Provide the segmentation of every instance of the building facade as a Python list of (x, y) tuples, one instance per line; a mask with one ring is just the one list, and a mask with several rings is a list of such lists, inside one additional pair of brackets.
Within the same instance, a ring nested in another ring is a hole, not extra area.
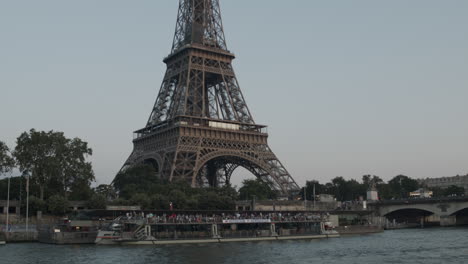
[(467, 194), (468, 188), (468, 173), (467, 175), (461, 176), (459, 175), (451, 177), (430, 178), (422, 179), (418, 179), (418, 183), (422, 186), (429, 188), (447, 188), (451, 186), (454, 186), (461, 187), (465, 188), (465, 194)]

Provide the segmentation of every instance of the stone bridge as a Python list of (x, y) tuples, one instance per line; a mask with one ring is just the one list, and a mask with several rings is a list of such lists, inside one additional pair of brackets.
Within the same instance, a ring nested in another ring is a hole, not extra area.
[(415, 199), (382, 201), (369, 203), (369, 207), (372, 208), (377, 215), (384, 217), (391, 221), (397, 219), (402, 220), (416, 220), (421, 221), (422, 224), (426, 223), (434, 224), (438, 223), (442, 226), (448, 226), (468, 224), (468, 197), (451, 197), (447, 198), (441, 198)]

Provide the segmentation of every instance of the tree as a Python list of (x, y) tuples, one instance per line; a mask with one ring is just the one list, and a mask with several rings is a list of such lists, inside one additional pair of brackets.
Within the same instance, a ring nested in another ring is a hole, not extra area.
[(239, 190), (239, 198), (242, 200), (249, 200), (254, 198), (254, 196), (259, 200), (272, 199), (276, 199), (277, 197), (277, 193), (270, 188), (267, 184), (259, 179), (248, 179), (243, 181), (243, 185)]
[(306, 182), (306, 186), (301, 189), (300, 194), (301, 199), (304, 199), (304, 188), (306, 189), (306, 196), (307, 200), (314, 200), (314, 196), (313, 198), (314, 192), (314, 187), (315, 189), (315, 194), (317, 195), (322, 194), (326, 194), (327, 192), (325, 185), (320, 184), (318, 181), (314, 180), (310, 181), (308, 181)]
[(87, 201), (87, 205), (89, 209), (105, 209), (107, 204), (107, 200), (106, 197), (100, 194), (93, 194), (90, 200)]
[(156, 175), (156, 172), (152, 166), (146, 165), (142, 165), (138, 166), (135, 166), (117, 174), (112, 184), (117, 192), (118, 192), (120, 197), (127, 199), (130, 199), (134, 194), (139, 193), (148, 193), (154, 186), (160, 182)]
[(77, 181), (90, 182), (94, 180), (94, 172), (93, 174), (91, 163), (86, 161), (86, 158), (92, 154), (92, 150), (88, 148), (87, 143), (78, 138), (72, 139), (66, 138), (62, 132), (56, 132), (52, 131), (46, 132), (43, 131), (39, 132), (32, 129), (28, 132), (22, 133), (17, 139), (17, 145), (13, 154), (16, 159), (21, 171), (32, 176), (32, 180), (39, 186), (40, 192), (40, 199), (44, 201), (46, 188), (52, 192), (56, 188), (65, 196), (73, 183)]
[(349, 196), (347, 196), (348, 200), (355, 200), (361, 197), (363, 198), (366, 197), (368, 187), (363, 184), (359, 183), (357, 180), (353, 179), (352, 179), (347, 182), (347, 188), (349, 192)]
[[(25, 185), (25, 181), (23, 177), (11, 177), (10, 180), (10, 199), (13, 200), (21, 200), (21, 199), (26, 197), (24, 190)], [(0, 200), (6, 200), (7, 198), (8, 179), (6, 178), (1, 180), (0, 181)]]
[(74, 201), (79, 201), (90, 200), (93, 196), (94, 193), (92, 187), (91, 189), (90, 184), (88, 181), (79, 179), (81, 180), (77, 180), (71, 184), (70, 191), (68, 198), (69, 200)]
[(232, 187), (228, 185), (226, 185), (224, 186), (210, 189), (210, 191), (211, 191), (215, 192), (218, 196), (230, 198), (231, 200), (235, 201), (237, 200), (239, 195), (235, 188)]
[(101, 184), (94, 189), (95, 193), (99, 194), (105, 197), (107, 201), (108, 200), (112, 200), (117, 198), (117, 194), (113, 186), (112, 185), (102, 184)]
[(454, 186), (456, 185), (451, 185), (443, 191), (444, 196), (461, 196), (465, 194), (465, 189), (464, 187)]
[(141, 193), (136, 193), (138, 194), (135, 194), (131, 197), (130, 202), (133, 205), (137, 205), (141, 206), (142, 209), (150, 209), (151, 201), (149, 197), (145, 194)]
[(375, 175), (363, 175), (362, 180), (362, 182), (366, 189), (369, 189), (373, 183), (376, 187), (377, 187), (382, 184), (384, 184), (384, 181), (379, 177)]
[(170, 201), (168, 199), (165, 195), (157, 194), (156, 194), (151, 197), (151, 205), (152, 209), (159, 210), (168, 210), (169, 208)]
[(207, 192), (207, 193), (199, 198), (199, 209), (202, 210), (233, 210), (235, 207), (235, 203), (230, 197), (226, 196), (220, 196), (214, 192)]
[(168, 198), (171, 203), (172, 201), (173, 207), (173, 208), (179, 210), (186, 209), (187, 207), (188, 198), (186, 194), (183, 192), (179, 190), (175, 189), (170, 192)]
[(360, 183), (354, 179), (347, 180), (340, 176), (341, 177), (336, 177), (330, 182), (321, 187), (324, 193), (333, 194), (338, 201), (349, 201), (354, 200), (360, 197), (360, 196), (365, 197), (367, 190), (365, 184)]
[(53, 214), (56, 215), (63, 215), (69, 211), (69, 203), (67, 199), (63, 196), (58, 195), (54, 195), (49, 198), (47, 202), (48, 206), (48, 211)]
[(398, 175), (392, 179), (388, 182), (390, 189), (391, 192), (394, 198), (407, 198), (409, 197), (409, 193), (418, 189), (419, 188), (419, 184), (416, 180), (412, 179), (407, 176), (403, 175)]
[[(39, 211), (45, 211), (47, 208), (45, 201), (42, 200), (34, 196), (30, 196), (29, 199), (29, 214), (32, 215), (36, 214)], [(23, 203), (23, 207), (26, 207), (25, 200), (23, 200), (24, 204)], [(24, 212), (26, 212), (25, 208), (21, 210)]]
[(379, 199), (384, 200), (388, 200), (394, 198), (394, 196), (391, 188), (389, 184), (385, 183), (383, 184), (379, 184), (377, 187), (379, 198)]
[(0, 141), (0, 175), (4, 173), (11, 172), (15, 165), (15, 160), (11, 157), (9, 148), (8, 147), (4, 142)]

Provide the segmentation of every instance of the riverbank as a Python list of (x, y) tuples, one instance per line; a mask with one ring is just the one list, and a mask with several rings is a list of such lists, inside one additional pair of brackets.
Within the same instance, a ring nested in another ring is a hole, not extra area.
[(0, 241), (3, 236), (5, 242), (10, 243), (17, 243), (34, 242), (38, 242), (38, 232), (34, 231), (32, 232), (4, 232), (0, 233)]
[(356, 235), (369, 234), (385, 232), (383, 228), (378, 226), (368, 226), (357, 225), (353, 226), (341, 226), (336, 228), (335, 230), (341, 235)]

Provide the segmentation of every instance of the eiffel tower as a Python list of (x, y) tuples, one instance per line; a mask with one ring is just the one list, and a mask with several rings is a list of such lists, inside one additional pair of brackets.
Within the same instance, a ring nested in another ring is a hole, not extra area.
[(267, 141), (266, 127), (255, 123), (245, 101), (234, 72), (232, 62), (235, 57), (227, 48), (220, 12), (219, 0), (180, 0), (175, 33), (171, 53), (163, 60), (167, 65), (167, 70), (154, 107), (145, 128), (136, 131), (134, 137), (134, 150), (122, 168), (124, 170), (137, 164), (150, 164), (155, 168), (160, 178), (173, 180), (187, 180), (193, 187), (218, 186), (230, 183), (233, 171), (242, 166), (284, 196), (298, 191), (299, 187), (269, 147)]

